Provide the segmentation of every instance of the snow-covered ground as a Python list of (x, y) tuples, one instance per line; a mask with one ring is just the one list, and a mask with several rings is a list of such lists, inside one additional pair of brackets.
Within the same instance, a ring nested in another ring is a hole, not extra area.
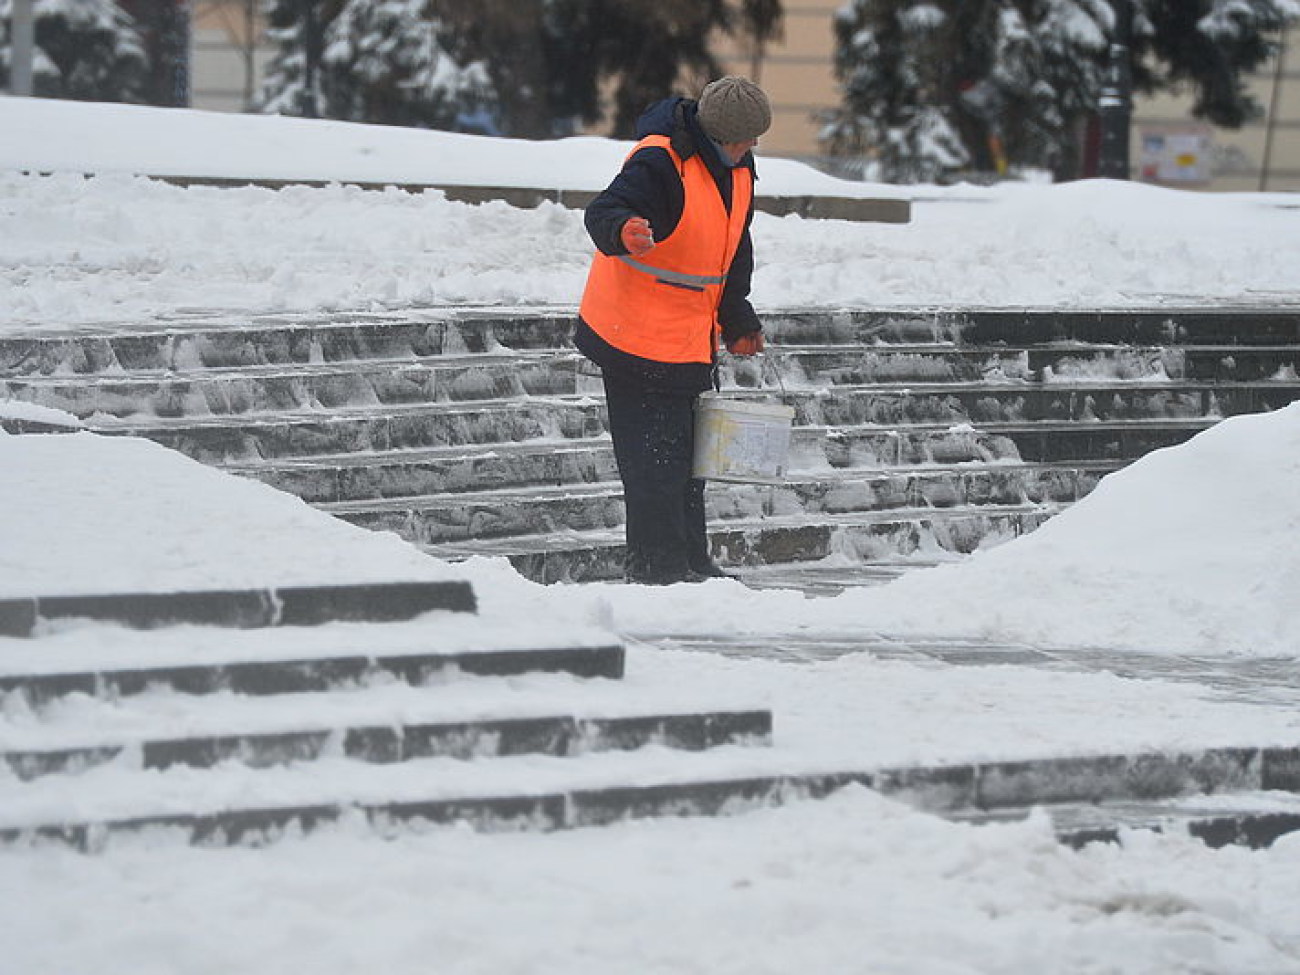
[[(888, 649), (915, 639), (971, 639), (1207, 656), (1299, 658), (1300, 404), (1270, 415), (1237, 418), (1109, 477), (1091, 496), (1028, 538), (877, 588), (822, 600), (719, 581), (693, 587), (533, 586), (496, 561), (434, 564), (398, 540), (348, 527), (264, 486), (223, 476), (151, 444), (81, 435), (35, 439), (0, 435), (0, 595), (454, 576), (473, 580), (482, 606), (477, 622), (436, 617), (410, 625), (402, 639), (600, 639), (671, 633), (861, 643), (865, 651), (819, 662), (728, 657), (632, 643), (624, 691), (646, 702), (698, 697), (775, 710), (774, 761), (871, 765), (1300, 742), (1300, 716), (1290, 707), (1218, 701), (1194, 685), (1009, 666), (955, 668), (891, 658)], [(830, 800), (725, 820), (640, 823), (562, 835), (480, 836), (454, 828), (385, 842), (348, 825), (263, 850), (195, 851), (158, 839), (124, 843), (95, 858), (52, 850), (0, 851), (0, 973), (66, 973), (521, 972), (1271, 973), (1300, 973), (1300, 843), (1293, 836), (1263, 851), (1213, 850), (1181, 837), (1133, 837), (1121, 848), (1060, 849), (1043, 819), (982, 829), (943, 822), (859, 789)], [(180, 190), (121, 175), (36, 177), (0, 173), (0, 332), (143, 320), (200, 307), (255, 310), (388, 307), (410, 302), (573, 304), (589, 252), (578, 215), (553, 206), (530, 211), (352, 190)], [(1300, 241), (1294, 197), (1206, 197), (1109, 182), (1057, 187), (927, 190), (910, 226), (862, 226), (759, 217), (757, 299), (764, 305), (1107, 305), (1294, 300)], [(241, 173), (276, 175), (308, 124), (247, 119), (263, 136), (203, 133), (207, 116), (0, 99), (0, 120), (34, 136), (0, 145), (0, 168), (103, 169), (99, 131), (141, 125), (115, 169), (140, 172), (154, 146), (237, 144)], [(484, 178), (520, 170), (541, 186), (574, 178), (590, 150), (598, 184), (624, 147), (544, 147), (473, 139), (455, 144)], [(108, 627), (62, 626), (33, 641), (0, 640), (0, 661), (14, 669), (109, 654), (161, 654), (160, 640)], [(313, 150), (313, 165), (338, 178), (409, 178), (410, 140), (422, 140), (430, 183), (451, 136), (342, 128), (375, 167), (360, 176), (344, 151)], [(195, 657), (302, 645), (304, 631), (266, 638), (190, 628), (176, 638)], [(0, 742), (31, 742), (32, 714), (0, 708)], [(213, 718), (176, 711), (177, 729)], [(103, 705), (105, 727), (127, 719)], [(81, 123), (81, 142), (58, 135)]]
[[(593, 138), (533, 143), (353, 124), (0, 98), (0, 334), (105, 321), (137, 321), (196, 309), (251, 311), (361, 309), (419, 304), (577, 304), (592, 249), (578, 212), (547, 204), (532, 210), (448, 202), (440, 193), (368, 192), (356, 188), (182, 189), (133, 177), (137, 173), (287, 177), (598, 189), (608, 181), (629, 146)], [(1295, 268), (1300, 265), (1300, 205), (1292, 195), (1210, 195), (1094, 180), (1059, 186), (913, 188), (913, 221), (904, 225), (816, 221), (756, 215), (754, 301), (764, 309), (798, 306), (1026, 306), (1121, 307), (1218, 301), (1257, 303), (1295, 300)], [(759, 157), (760, 193), (899, 196), (901, 188), (834, 180), (799, 163)], [(55, 173), (48, 177), (18, 176), (20, 170)]]

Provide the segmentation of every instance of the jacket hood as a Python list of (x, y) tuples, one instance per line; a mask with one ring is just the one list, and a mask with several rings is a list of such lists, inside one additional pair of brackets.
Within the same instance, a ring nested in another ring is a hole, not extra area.
[[(693, 116), (693, 112), (685, 109), (694, 109), (695, 103), (682, 97), (671, 97), (651, 104), (638, 119), (636, 127), (636, 138), (639, 140), (651, 135), (660, 135), (672, 137), (689, 115)], [(683, 110), (679, 118), (678, 109), (680, 105)]]
[[(684, 161), (709, 146), (711, 141), (699, 125), (697, 118), (697, 101), (681, 97), (671, 97), (651, 104), (637, 121), (636, 137), (638, 141), (652, 135), (662, 135), (671, 139), (673, 148)], [(752, 154), (741, 164), (755, 172)], [(703, 153), (704, 158), (710, 160), (710, 169), (714, 168), (713, 151)]]

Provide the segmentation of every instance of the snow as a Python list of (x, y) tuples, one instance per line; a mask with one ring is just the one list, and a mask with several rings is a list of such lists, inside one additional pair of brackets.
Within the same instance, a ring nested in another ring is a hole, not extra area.
[(1266, 855), (1234, 849), (1213, 852), (1189, 839), (1137, 836), (1125, 849), (1096, 847), (1077, 854), (1056, 845), (1042, 819), (978, 829), (915, 815), (902, 806), (856, 788), (829, 801), (723, 820), (648, 822), (569, 834), (484, 836), (446, 829), (385, 844), (344, 825), (305, 841), (290, 839), (271, 851), (171, 848), (164, 868), (148, 842), (93, 859), (56, 851), (8, 855), (10, 932), (5, 956), (24, 973), (87, 971), (160, 975), (307, 970), (318, 972), (665, 973), (911, 972), (939, 975), (1034, 972), (1217, 972), (1252, 975), (1294, 972), (1300, 843), (1286, 839)]
[[(1271, 414), (1235, 418), (1107, 477), (1093, 494), (1028, 537), (878, 588), (813, 600), (793, 591), (752, 591), (731, 580), (657, 589), (612, 585), (538, 587), (495, 559), (450, 566), (430, 561), (398, 538), (351, 528), (267, 487), (217, 473), (149, 442), (84, 434), (0, 438), (0, 595), (445, 577), (470, 579), (481, 601), (478, 617), (442, 613), (384, 629), (393, 652), (560, 641), (589, 646), (629, 640), (627, 680), (584, 682), (558, 675), (378, 688), (347, 704), (335, 692), (256, 703), (221, 694), (200, 705), (160, 690), (128, 703), (69, 699), (39, 715), (10, 700), (0, 710), (3, 747), (216, 729), (231, 721), (287, 729), (341, 708), (375, 724), (562, 708), (593, 714), (676, 707), (771, 707), (777, 725), (772, 749), (731, 747), (687, 762), (705, 770), (849, 768), (1297, 742), (1300, 719), (1294, 700), (1231, 700), (1196, 683), (1129, 678), (1087, 667), (949, 666), (898, 651), (929, 641), (1068, 649), (1067, 660), (1124, 650), (1153, 664), (1300, 658), (1294, 595), (1300, 585), (1300, 403)], [(791, 971), (1300, 973), (1300, 841), (1286, 837), (1267, 851), (1211, 850), (1187, 837), (1130, 835), (1121, 847), (1060, 848), (1045, 818), (978, 828), (940, 820), (858, 788), (827, 800), (725, 819), (646, 822), (554, 835), (479, 835), (452, 827), (382, 839), (351, 821), (262, 850), (191, 850), (165, 834), (129, 839), (92, 858), (51, 848), (0, 850), (0, 968), (25, 975), (276, 972), (787, 972)], [(195, 307), (257, 312), (458, 303), (573, 305), (589, 253), (578, 215), (555, 205), (531, 211), (353, 189), (179, 189), (134, 178), (148, 155), (163, 167), (209, 160), (211, 172), (377, 179), (570, 184), (605, 180), (626, 147), (588, 139), (541, 145), (282, 120), (0, 99), (1, 169), (59, 170), (58, 176), (0, 175), (0, 333), (185, 323)], [(894, 226), (761, 218), (756, 223), (759, 305), (1094, 307), (1293, 301), (1300, 237), (1290, 196), (1205, 196), (1097, 181), (1089, 184), (919, 191), (913, 224)], [(442, 760), (383, 770), (333, 758), (278, 778), (238, 768), (141, 776), (118, 764), (30, 789), (0, 774), (6, 816), (83, 801), (111, 810), (242, 796), (392, 795), (433, 783), (450, 795), (489, 775), (537, 789), (561, 775), (553, 760), (523, 759), (494, 770)], [(71, 622), (0, 646), (6, 672), (356, 650), (361, 626), (236, 633), (193, 627), (152, 634)], [(683, 757), (656, 750), (592, 759), (579, 774), (653, 781)], [(762, 656), (697, 652), (686, 639), (790, 648)], [(788, 163), (786, 186), (810, 193), (827, 179)]]
[(0, 421), (7, 420), (25, 421), (69, 428), (77, 428), (83, 425), (80, 419), (66, 411), (17, 400), (0, 399)]
[(369, 532), (322, 515), (300, 500), (251, 481), (232, 478), (149, 441), (76, 434), (61, 436), (7, 437), (0, 441), (5, 476), (0, 479), (0, 507), (10, 518), (0, 556), (0, 593), (8, 597), (99, 593), (110, 579), (112, 592), (243, 589), (260, 587), (456, 578), (454, 569), (429, 559), (393, 535)]
[[(126, 174), (165, 176), (353, 181), (425, 185), (527, 187), (561, 190), (601, 190), (633, 144), (583, 136), (540, 142), (338, 121), (233, 114), (115, 104), (87, 106), (83, 103), (0, 96), (0, 119), (7, 136), (0, 148), (0, 171)], [(790, 160), (764, 160), (760, 192), (770, 195), (819, 193), (834, 196), (905, 198), (906, 194), (898, 188), (837, 180)]]
[[(550, 203), (531, 209), (449, 202), (439, 193), (369, 192), (353, 187), (266, 189), (181, 188), (134, 177), (139, 172), (600, 189), (629, 147), (597, 138), (535, 143), (346, 123), (0, 98), (0, 165), (0, 335), (107, 322), (147, 322), (163, 316), (180, 328), (201, 308), (253, 313), (394, 308), (416, 305), (574, 305), (592, 252), (579, 212)], [(1207, 195), (1101, 180), (1064, 185), (1006, 184), (1000, 187), (914, 188), (913, 220), (902, 225), (755, 216), (754, 301), (761, 311), (795, 307), (1151, 307), (1215, 299), (1259, 303), (1294, 298), (1294, 268), (1300, 264), (1300, 225), (1288, 195)], [(762, 194), (900, 196), (900, 188), (836, 180), (789, 160), (759, 158)], [(46, 177), (18, 174), (17, 169), (57, 173)]]

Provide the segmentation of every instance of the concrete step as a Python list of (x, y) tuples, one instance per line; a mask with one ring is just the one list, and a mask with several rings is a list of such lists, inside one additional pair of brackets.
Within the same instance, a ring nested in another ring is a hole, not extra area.
[[(1297, 392), (1296, 348), (1256, 347), (1169, 350), (1119, 347), (1018, 350), (913, 345), (905, 347), (826, 350), (788, 349), (756, 363), (723, 358), (723, 385), (742, 389), (774, 384), (773, 369), (780, 373), (788, 401), (795, 403), (822, 396), (832, 386), (838, 399), (861, 398), (864, 386), (879, 397), (910, 399), (946, 397), (952, 384), (970, 419), (981, 418), (976, 404), (994, 396), (1002, 400), (1025, 384), (1033, 391), (1020, 394), (1053, 404), (1025, 407), (1035, 419), (1060, 414), (1062, 400), (1075, 404), (1064, 416), (1145, 394), (1180, 404), (1202, 390), (1201, 403), (1178, 408), (1205, 411), (1205, 395), (1241, 397), (1246, 392), (1232, 385), (1264, 383)], [(336, 363), (219, 368), (162, 374), (19, 376), (0, 381), (1, 395), (82, 417), (193, 417), (258, 414), (353, 407), (394, 406), (553, 396), (600, 395), (601, 384), (575, 352), (499, 353), (486, 355), (438, 355), (418, 360), (366, 360)], [(894, 415), (895, 420), (935, 418), (917, 415), (913, 404), (910, 417)], [(1238, 412), (1254, 409), (1249, 405), (1227, 409)]]
[(1191, 823), (1190, 832), (1215, 845), (1236, 841), (1260, 846), (1300, 825), (1300, 749), (1289, 747), (1216, 748), (1190, 752), (1093, 756), (980, 764), (857, 770), (831, 769), (767, 749), (724, 745), (701, 752), (682, 752), (650, 746), (635, 752), (589, 753), (567, 758), (509, 757), (482, 762), (419, 757), (395, 766), (326, 757), (308, 765), (257, 769), (229, 762), (197, 774), (181, 766), (148, 773), (109, 765), (82, 776), (50, 776), (10, 785), (0, 813), (0, 842), (58, 841), (87, 849), (100, 849), (119, 834), (162, 831), (183, 841), (213, 845), (270, 842), (287, 831), (309, 830), (348, 818), (387, 834), (422, 823), (466, 822), (480, 830), (549, 829), (606, 824), (644, 816), (730, 814), (798, 799), (819, 798), (846, 786), (864, 786), (947, 818), (977, 823), (1019, 818), (1031, 807), (1046, 808), (1064, 842), (1081, 843), (1118, 837), (1128, 828), (1168, 829), (1173, 822)]
[(620, 644), (495, 644), (490, 639), (462, 647), (427, 648), (432, 637), (427, 632), (391, 649), (357, 649), (358, 644), (385, 642), (387, 634), (323, 636), (296, 654), (274, 645), (259, 648), (256, 642), (233, 641), (231, 647), (251, 647), (240, 655), (225, 646), (215, 653), (174, 653), (143, 640), (142, 645), (152, 651), (120, 660), (28, 660), (21, 666), (8, 658), (0, 667), (0, 694), (13, 694), (27, 706), (38, 708), (67, 695), (77, 694), (99, 699), (118, 700), (158, 689), (196, 695), (229, 693), (254, 696), (321, 692), (385, 681), (420, 686), (452, 675), (511, 677), (526, 674), (561, 673), (583, 678), (622, 678), (624, 670), (625, 649)]
[[(834, 558), (862, 564), (897, 564), (915, 559), (930, 560), (937, 551), (967, 555), (982, 544), (993, 544), (1026, 534), (1062, 509), (1062, 504), (1029, 504), (991, 507), (909, 508), (841, 515), (788, 515), (710, 525), (711, 553), (725, 566), (739, 570), (743, 581), (746, 567), (809, 563)], [(623, 533), (621, 527), (478, 539), (422, 546), (431, 555), (450, 562), (478, 556), (506, 558), (525, 577), (541, 583), (617, 580), (623, 576)]]
[(220, 368), (166, 375), (148, 374), (77, 376), (58, 375), (11, 378), (0, 382), (0, 395), (47, 407), (64, 410), (82, 418), (94, 416), (133, 417), (191, 417), (257, 414), (336, 407), (440, 403), (532, 396), (573, 396), (585, 390), (599, 391), (600, 383), (579, 376), (580, 355), (572, 352), (549, 352), (528, 354), (440, 355), (416, 362), (371, 360), (336, 363)]
[(607, 437), (565, 440), (342, 454), (262, 462), (222, 465), (226, 472), (252, 477), (314, 503), (389, 498), (445, 492), (463, 492), (548, 485), (579, 484), (616, 480), (618, 475), (611, 445)]
[[(616, 481), (617, 469), (608, 435), (565, 439), (314, 455), (222, 464), (225, 471), (257, 479), (315, 503), (411, 496), (433, 493)], [(871, 428), (848, 431), (803, 426), (792, 431), (791, 468), (794, 473), (853, 469), (858, 467), (883, 468), (882, 456), (897, 457), (901, 465), (1014, 463), (1018, 458), (1014, 443), (1005, 437), (986, 435), (974, 430), (932, 426), (914, 431)], [(864, 476), (875, 475), (878, 469), (863, 472)]]
[[(1196, 430), (1224, 416), (1281, 408), (1300, 395), (1299, 382), (1229, 384), (990, 384), (839, 387), (833, 390), (793, 390), (786, 399), (796, 410), (796, 438), (800, 427), (848, 429), (848, 435), (888, 440), (915, 430), (928, 439), (952, 427), (975, 426), (981, 431), (1032, 429), (1021, 424), (1094, 425), (1121, 421), (1184, 422)], [(413, 404), (246, 414), (236, 416), (115, 421), (97, 417), (88, 425), (97, 432), (145, 436), (207, 463), (244, 463), (265, 459), (366, 452), (601, 437), (606, 431), (603, 403), (596, 397), (556, 397), (497, 400), (451, 404)], [(765, 394), (735, 394), (740, 399), (767, 398)]]
[[(1114, 465), (1091, 468), (996, 465), (979, 469), (929, 468), (791, 474), (781, 485), (711, 483), (706, 493), (706, 511), (715, 528), (733, 521), (753, 521), (776, 516), (863, 515), (873, 512), (1035, 504), (1067, 504), (1083, 498)], [(467, 540), (616, 527), (624, 522), (622, 487), (616, 480), (604, 482), (424, 495), (322, 504), (323, 509), (360, 527), (395, 532), (422, 546)]]
[(837, 386), (830, 390), (791, 390), (780, 398), (795, 409), (795, 423), (802, 425), (848, 427), (863, 425), (891, 426), (926, 423), (972, 424), (1019, 423), (1031, 421), (1074, 422), (1213, 418), (1279, 409), (1300, 396), (1300, 380), (1251, 383), (1128, 382), (1081, 380), (1056, 383), (883, 384)]
[[(590, 716), (552, 713), (446, 721), (433, 718), (421, 721), (404, 715), (371, 724), (343, 723), (287, 728), (274, 717), (285, 704), (282, 694), (268, 702), (267, 714), (250, 716), (247, 706), (240, 710), (238, 726), (205, 733), (178, 736), (159, 720), (127, 737), (86, 729), (83, 743), (52, 746), (43, 740), (25, 748), (8, 743), (0, 750), (0, 760), (23, 782), (47, 775), (77, 773), (109, 763), (132, 769), (161, 770), (177, 766), (205, 769), (231, 760), (257, 769), (336, 756), (371, 763), (398, 763), (424, 758), (478, 759), (527, 754), (566, 756), (613, 750), (632, 750), (652, 744), (675, 749), (699, 751), (728, 744), (769, 744), (772, 721), (770, 711), (703, 711), (672, 713), (647, 712)], [(193, 703), (184, 705), (186, 721), (195, 721)], [(27, 737), (46, 740), (51, 736), (37, 733)], [(296, 708), (313, 706), (295, 701)], [(224, 700), (220, 709), (231, 710)]]
[(1066, 343), (1044, 344), (1023, 347), (902, 343), (859, 347), (770, 346), (766, 356), (756, 360), (725, 357), (722, 363), (723, 385), (745, 387), (774, 386), (778, 374), (785, 386), (1002, 381), (1204, 380), (1215, 381), (1257, 381), (1294, 376), (1300, 347), (1268, 345), (1156, 346)]
[(518, 399), (460, 404), (429, 404), (289, 412), (236, 416), (142, 420), (130, 422), (95, 422), (90, 425), (96, 432), (146, 437), (201, 461), (212, 464), (252, 462), (264, 459), (333, 454), (589, 438), (604, 433), (605, 421), (602, 404), (589, 397), (553, 397), (545, 399)]
[(483, 831), (548, 830), (602, 825), (655, 816), (730, 815), (801, 799), (820, 798), (866, 776), (829, 772), (783, 772), (763, 748), (728, 745), (701, 752), (680, 752), (653, 746), (633, 752), (591, 753), (574, 757), (521, 756), (467, 762), (444, 758), (415, 759), (398, 765), (363, 764), (341, 759), (313, 763), (303, 768), (250, 769), (229, 764), (198, 772), (177, 768), (143, 774), (105, 767), (78, 779), (77, 800), (65, 815), (52, 811), (65, 804), (67, 792), (58, 775), (18, 785), (0, 813), (0, 844), (58, 842), (88, 851), (103, 850), (117, 837), (143, 833), (206, 846), (271, 843), (287, 832), (304, 832), (342, 821), (364, 823), (381, 836), (438, 824), (464, 823)]
[(764, 330), (776, 345), (819, 344), (863, 345), (916, 342), (938, 342), (1022, 346), (1064, 342), (1163, 346), (1186, 344), (1265, 345), (1300, 345), (1300, 313), (1292, 309), (1216, 309), (1163, 307), (1098, 311), (1039, 308), (995, 309), (788, 310), (764, 312)]
[[(10, 376), (139, 372), (165, 373), (207, 368), (324, 363), (360, 360), (402, 360), (427, 356), (517, 350), (569, 350), (574, 317), (572, 308), (482, 309), (412, 308), (394, 312), (240, 316), (221, 318), (196, 316), (147, 328), (124, 326), (83, 328), (55, 336), (0, 337), (0, 373)], [(1191, 344), (1236, 346), (1300, 344), (1300, 313), (1271, 309), (1227, 310), (1161, 308), (1096, 312), (1047, 309), (1001, 310), (775, 310), (762, 313), (765, 329), (775, 346), (932, 343), (1029, 347), (1062, 342), (1159, 346)]]
[[(1076, 849), (1098, 842), (1119, 843), (1133, 831), (1192, 836), (1214, 849), (1232, 845), (1258, 849), (1267, 848), (1283, 836), (1300, 831), (1300, 796), (1274, 793), (1247, 793), (1210, 797), (1197, 797), (1158, 801), (1130, 801), (1040, 806), (1036, 808), (1050, 817), (1057, 840)], [(955, 817), (962, 821), (978, 824), (1011, 821), (1028, 817), (1032, 810), (1022, 809)]]
[(407, 361), (425, 356), (500, 352), (506, 350), (568, 350), (574, 321), (573, 311), (536, 309), (520, 311), (434, 308), (396, 312), (253, 316), (181, 323), (160, 322), (156, 328), (123, 327), (86, 329), (46, 336), (0, 336), (0, 373), (15, 376), (35, 376), (143, 373), (166, 374), (206, 369), (319, 364), (368, 360)]
[[(533, 440), (520, 443), (480, 444), (323, 454), (224, 463), (223, 470), (252, 477), (315, 503), (411, 496), (430, 493), (611, 481), (618, 477), (609, 436)], [(874, 427), (841, 430), (819, 427), (798, 427), (792, 433), (790, 468), (796, 474), (869, 468), (862, 474), (871, 475), (891, 466), (1014, 463), (1020, 458), (1013, 439), (1005, 434), (988, 434), (970, 427), (922, 425), (893, 429)]]
[(410, 619), (435, 610), (472, 614), (477, 606), (470, 584), (459, 581), (424, 581), (344, 585), (302, 586), (244, 590), (149, 593), (118, 593), (8, 598), (0, 600), (0, 636), (29, 637), (39, 623), (69, 619), (83, 619), (110, 622), (142, 630), (186, 624), (207, 625), (241, 628), (317, 625), (336, 621), (387, 622)]
[(1162, 345), (1166, 344), (1287, 345), (1300, 344), (1300, 313), (1293, 309), (1181, 309), (1172, 307), (1146, 310), (1062, 311), (1039, 309), (1013, 310), (976, 310), (952, 313), (964, 342), (1004, 342), (1011, 344), (1063, 341)]

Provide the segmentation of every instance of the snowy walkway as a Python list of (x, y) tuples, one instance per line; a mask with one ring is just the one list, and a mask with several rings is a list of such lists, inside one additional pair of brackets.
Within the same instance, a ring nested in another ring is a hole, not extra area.
[(1056, 672), (1106, 674), (1129, 680), (1162, 681), (1193, 685), (1207, 700), (1249, 704), (1300, 708), (1300, 659), (1293, 657), (1257, 658), (1232, 658), (1174, 654), (1156, 655), (1103, 648), (1040, 647), (968, 640), (876, 639), (838, 640), (829, 635), (815, 638), (779, 637), (764, 639), (697, 639), (674, 636), (642, 636), (638, 643), (683, 651), (716, 653), (732, 657), (813, 663), (864, 652), (879, 660), (901, 661), (920, 666), (990, 667), (997, 666), (1032, 667)]

